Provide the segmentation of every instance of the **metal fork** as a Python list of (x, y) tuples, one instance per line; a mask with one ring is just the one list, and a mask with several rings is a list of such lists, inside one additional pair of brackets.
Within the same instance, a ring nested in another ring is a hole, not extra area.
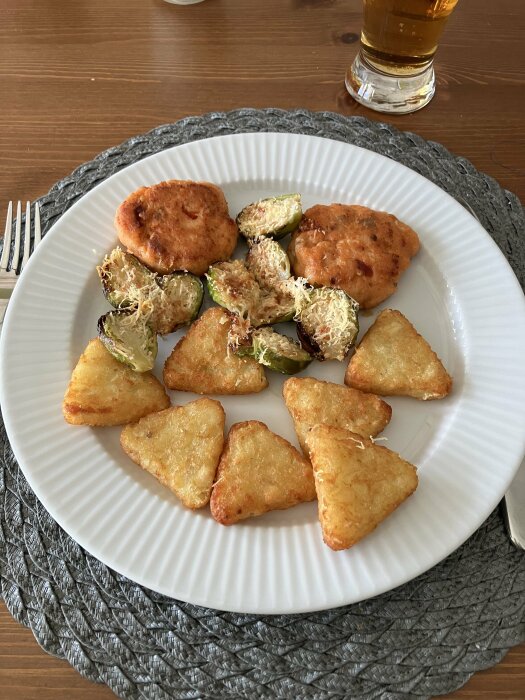
[(17, 202), (13, 252), (11, 256), (11, 249), (13, 242), (13, 202), (9, 202), (6, 221), (2, 254), (0, 260), (0, 329), (8, 302), (18, 278), (27, 263), (30, 256), (41, 240), (40, 210), (38, 204), (34, 204), (34, 233), (33, 240), (31, 240), (31, 202), (26, 202), (24, 235), (22, 244), (22, 202)]

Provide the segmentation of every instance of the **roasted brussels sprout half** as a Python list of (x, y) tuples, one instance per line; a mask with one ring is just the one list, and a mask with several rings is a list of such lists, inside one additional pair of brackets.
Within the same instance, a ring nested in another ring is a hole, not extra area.
[(358, 316), (359, 304), (342, 290), (325, 287), (310, 290), (308, 298), (295, 318), (297, 322), (297, 332), (303, 348), (320, 360), (343, 360), (354, 343), (359, 331)]
[(144, 372), (152, 369), (157, 355), (157, 336), (153, 329), (137, 311), (117, 310), (101, 316), (98, 322), (98, 334), (99, 338), (109, 352), (118, 360), (138, 372)]
[(150, 322), (158, 334), (165, 335), (173, 332), (182, 326), (191, 323), (197, 316), (202, 304), (204, 291), (202, 281), (193, 274), (186, 272), (176, 272), (171, 274), (157, 277), (157, 282), (162, 293), (154, 307)]
[(246, 257), (246, 267), (250, 271), (261, 286), (268, 289), (272, 288), (277, 284), (289, 279), (291, 275), (290, 270), (290, 262), (286, 251), (282, 248), (278, 242), (270, 238), (259, 238), (250, 243), (250, 248)]
[(198, 314), (203, 298), (203, 285), (197, 277), (187, 272), (176, 272), (165, 276), (161, 276), (149, 270), (134, 256), (119, 249), (115, 248), (104, 260), (103, 264), (97, 268), (105, 296), (112, 305), (118, 309), (136, 310), (141, 316), (157, 332), (164, 335), (172, 332), (181, 326), (191, 322)]
[(156, 296), (159, 290), (156, 281), (156, 274), (149, 270), (133, 255), (117, 247), (106, 256), (102, 264), (96, 268), (101, 281), (104, 294), (109, 303), (116, 308), (121, 309), (137, 306), (145, 299)]
[(241, 344), (235, 353), (239, 355), (252, 357), (268, 368), (288, 375), (294, 374), (305, 369), (312, 360), (312, 356), (302, 348), (298, 342), (269, 328), (262, 328), (251, 332), (250, 344)]
[(274, 289), (263, 289), (243, 262), (239, 260), (219, 263), (210, 267), (206, 275), (208, 288), (211, 297), (214, 301), (228, 310), (244, 319), (249, 319), (251, 324), (256, 327), (290, 320), (294, 317), (296, 310), (294, 295), (290, 291), (284, 282), (277, 283)]
[(254, 327), (265, 326), (290, 321), (294, 318), (296, 311), (295, 299), (288, 291), (286, 287), (281, 288), (277, 287), (260, 295), (259, 304), (253, 311), (251, 317), (251, 322)]
[(238, 215), (236, 221), (242, 235), (247, 239), (252, 239), (265, 236), (278, 239), (293, 231), (298, 225), (302, 217), (301, 198), (300, 194), (288, 194), (259, 200), (245, 207)]
[(248, 318), (253, 314), (253, 310), (258, 306), (260, 297), (260, 288), (254, 277), (247, 269), (243, 261), (237, 260), (229, 262), (222, 262), (211, 266), (206, 274), (208, 289), (211, 297), (216, 303), (230, 311), (244, 318)]

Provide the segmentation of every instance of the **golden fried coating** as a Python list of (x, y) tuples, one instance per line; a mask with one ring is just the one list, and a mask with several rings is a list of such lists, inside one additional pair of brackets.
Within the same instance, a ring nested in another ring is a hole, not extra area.
[(285, 509), (305, 501), (315, 500), (315, 489), (311, 465), (294, 447), (281, 437), (271, 432), (264, 423), (256, 421), (248, 421), (234, 424), (230, 430), (217, 472), (217, 480), (214, 485), (210, 502), (211, 513), (215, 520), (224, 525), (230, 525), (243, 519), (260, 515), (272, 510)]
[(147, 414), (164, 409), (170, 405), (170, 401), (161, 383), (149, 372), (139, 373), (115, 359), (104, 347), (100, 340), (94, 338), (89, 343), (74, 369), (64, 398), (62, 407), (64, 418), (68, 423), (78, 425), (103, 426), (119, 425), (135, 421)]
[(219, 307), (212, 307), (203, 313), (201, 317), (193, 323), (185, 336), (179, 341), (166, 361), (164, 368), (164, 383), (168, 388), (204, 394), (244, 394), (258, 392), (269, 386), (262, 365), (250, 357), (240, 357), (228, 351), (228, 333), (231, 323), (231, 318), (227, 311)]
[(415, 491), (418, 483), (416, 468), (390, 449), (375, 444), (370, 440), (350, 431), (318, 424), (309, 432), (306, 439), (312, 462), (318, 501), (318, 509), (324, 542), (334, 550), (346, 549), (354, 545), (373, 530), (406, 499)]
[(115, 224), (120, 242), (143, 263), (160, 274), (165, 274), (178, 270), (185, 270), (200, 276), (205, 273), (211, 263), (229, 259), (237, 243), (238, 231), (235, 221), (228, 215), (228, 205), (221, 189), (212, 183), (175, 180), (171, 180), (148, 187), (143, 187), (130, 194), (118, 208), (115, 219)]
[(347, 368), (344, 381), (350, 387), (381, 395), (391, 395), (408, 396), (423, 400), (444, 398), (452, 389), (452, 379), (431, 347), (400, 311), (387, 309), (380, 313), (359, 344)]
[(417, 234), (393, 215), (356, 205), (332, 204), (328, 205), (317, 205), (307, 210), (297, 231), (293, 233), (288, 252), (295, 276), (306, 278), (313, 285), (341, 288), (357, 301), (363, 309), (373, 308), (395, 291), (399, 278), (409, 265), (411, 258), (419, 251), (419, 240)]
[(217, 401), (207, 398), (202, 398), (182, 406), (172, 407), (162, 411), (148, 415), (123, 429), (120, 440), (122, 447), (132, 460), (155, 477), (178, 497), (186, 507), (193, 509), (201, 508), (208, 503), (219, 459), (223, 448), (225, 415), (221, 404)]
[(359, 391), (345, 386), (308, 377), (302, 378), (293, 377), (284, 381), (283, 394), (286, 405), (293, 419), (296, 432), (303, 452), (307, 457), (306, 435), (314, 425), (323, 424), (346, 429), (367, 437), (373, 437), (383, 430), (390, 420), (392, 412), (391, 407), (377, 396)]

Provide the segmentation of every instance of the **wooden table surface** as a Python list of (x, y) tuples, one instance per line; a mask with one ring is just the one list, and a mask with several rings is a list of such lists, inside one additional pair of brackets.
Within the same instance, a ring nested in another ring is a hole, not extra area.
[[(195, 6), (176, 6), (157, 0), (1, 0), (0, 15), (0, 217), (8, 199), (32, 199), (45, 193), (53, 183), (85, 160), (135, 134), (188, 115), (245, 107), (309, 108), (382, 120), (440, 142), (525, 199), (525, 119), (524, 61), (525, 11), (517, 0), (461, 0), (445, 32), (436, 61), (438, 92), (430, 105), (418, 113), (401, 117), (381, 116), (358, 105), (346, 94), (343, 77), (357, 50), (361, 19), (361, 0), (208, 0)], [(0, 700), (101, 700), (115, 696), (108, 688), (88, 682), (66, 663), (42, 652), (31, 633), (13, 620), (2, 603), (0, 607)], [(525, 647), (524, 643), (512, 650), (498, 666), (475, 675), (463, 688), (447, 698), (525, 699)]]

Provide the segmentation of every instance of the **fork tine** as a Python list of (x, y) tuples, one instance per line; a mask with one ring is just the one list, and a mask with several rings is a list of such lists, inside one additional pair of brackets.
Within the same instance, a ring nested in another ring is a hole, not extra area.
[(9, 259), (10, 251), (11, 247), (12, 229), (12, 208), (13, 204), (10, 200), (8, 207), (5, 229), (4, 238), (4, 243), (3, 248), (2, 255), (0, 259), (0, 271), (6, 271)]
[(28, 261), (30, 252), (31, 236), (31, 204), (28, 200), (26, 203), (26, 215), (25, 224), (24, 243), (23, 256), (21, 266), (21, 271), (23, 270)]
[(18, 266), (19, 260), (20, 251), (21, 235), (21, 201), (18, 201), (17, 207), (15, 231), (14, 248), (12, 261), (10, 266), (11, 270), (16, 271)]
[(35, 202), (34, 209), (34, 245), (33, 249), (36, 249), (37, 245), (41, 242), (41, 234), (40, 213), (39, 204)]

